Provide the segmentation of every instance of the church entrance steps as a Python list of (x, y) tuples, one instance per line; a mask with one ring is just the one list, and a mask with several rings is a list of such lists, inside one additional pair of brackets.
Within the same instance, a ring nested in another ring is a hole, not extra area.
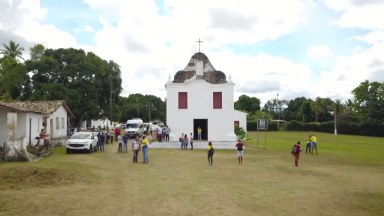
[[(172, 141), (168, 142), (152, 142), (149, 146), (149, 148), (161, 148), (176, 149), (180, 149), (181, 147), (181, 143), (178, 141)], [(235, 149), (235, 146), (237, 142), (219, 141), (214, 142), (213, 140), (212, 142), (213, 148), (216, 149)], [(197, 142), (195, 141), (193, 145), (194, 147), (194, 149), (207, 149), (208, 145), (208, 141), (200, 142), (202, 141)], [(190, 143), (189, 145), (188, 143), (188, 149), (192, 148), (191, 147)]]

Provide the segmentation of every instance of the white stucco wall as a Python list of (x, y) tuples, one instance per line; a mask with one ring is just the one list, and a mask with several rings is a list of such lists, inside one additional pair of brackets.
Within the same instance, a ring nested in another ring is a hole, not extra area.
[(234, 110), (233, 113), (234, 113), (233, 116), (233, 122), (238, 121), (239, 121), (239, 126), (241, 129), (242, 127), (244, 131), (247, 132), (247, 123), (246, 119), (247, 113), (242, 112), (237, 110)]
[[(218, 84), (211, 84), (203, 80), (197, 79), (199, 80), (192, 80), (187, 83), (167, 83), (167, 124), (171, 128), (170, 141), (177, 141), (182, 133), (198, 133), (193, 130), (193, 119), (208, 119), (208, 141), (236, 141), (236, 137), (234, 133), (234, 83)], [(188, 92), (188, 109), (178, 109), (178, 92)], [(213, 92), (222, 92), (222, 109), (213, 109)], [(242, 122), (242, 118), (238, 120)]]
[[(53, 113), (51, 115), (47, 120), (47, 124), (46, 133), (52, 135), (50, 123), (51, 119), (53, 119), (53, 138), (67, 137), (67, 112), (63, 106), (62, 106), (59, 108)], [(57, 119), (59, 123), (59, 127), (57, 130), (56, 123)]]
[[(25, 125), (26, 125), (26, 135), (24, 140), (23, 143), (24, 149), (29, 143), (31, 139), (31, 141), (33, 147), (36, 143), (35, 137), (39, 136), (40, 132), (43, 127), (42, 123), (43, 121), (43, 117), (41, 114), (31, 113), (27, 113)], [(31, 122), (31, 131), (29, 128), (30, 124), (30, 120)]]
[(3, 146), (4, 142), (7, 142), (7, 126), (6, 128), (7, 122), (7, 117), (8, 109), (6, 109), (2, 107), (0, 107), (0, 122), (1, 122), (3, 126), (1, 127), (0, 128), (0, 146)]
[(26, 129), (27, 128), (26, 121), (27, 113), (26, 113), (21, 112), (17, 113), (17, 122), (16, 135), (16, 139), (26, 138)]

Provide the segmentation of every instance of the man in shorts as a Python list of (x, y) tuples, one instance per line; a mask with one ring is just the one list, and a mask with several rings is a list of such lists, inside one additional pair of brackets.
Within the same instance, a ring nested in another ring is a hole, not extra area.
[(241, 164), (243, 160), (243, 155), (244, 145), (240, 139), (239, 138), (238, 142), (235, 147), (236, 147), (237, 151), (238, 159), (239, 164)]

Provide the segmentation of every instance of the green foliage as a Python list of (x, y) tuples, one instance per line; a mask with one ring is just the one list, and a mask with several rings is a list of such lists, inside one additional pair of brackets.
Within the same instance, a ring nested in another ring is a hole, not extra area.
[(377, 121), (384, 122), (384, 83), (374, 82), (364, 81), (357, 87), (352, 91), (356, 101), (356, 112), (358, 113), (362, 120), (367, 119), (371, 119)]
[(246, 95), (241, 95), (238, 100), (234, 103), (234, 108), (237, 110), (245, 111), (248, 113), (254, 113), (258, 111), (260, 111), (260, 99), (259, 99), (255, 97), (250, 97)]
[(120, 108), (121, 114), (120, 121), (124, 122), (129, 119), (136, 118), (141, 118), (144, 122), (148, 122), (150, 116), (152, 121), (157, 119), (165, 121), (166, 117), (165, 115), (166, 111), (166, 105), (165, 101), (162, 101), (161, 98), (151, 95), (131, 94), (127, 97), (121, 97), (118, 104)]
[(235, 125), (235, 133), (239, 139), (244, 140), (245, 137), (246, 139), (246, 134), (243, 128), (242, 128), (237, 125)]
[(9, 45), (3, 43), (3, 49), (0, 49), (0, 54), (4, 55), (6, 57), (10, 57), (18, 61), (19, 63), (19, 58), (24, 59), (22, 56), (22, 51), (24, 51), (24, 48), (20, 47), (18, 43), (17, 45), (14, 41), (10, 41), (9, 44)]
[[(384, 137), (384, 124), (372, 121), (368, 121), (361, 123), (342, 121), (338, 121), (340, 122), (336, 122), (337, 126), (337, 130), (338, 134), (354, 135), (373, 136)], [(288, 131), (313, 131), (329, 133), (334, 133), (334, 121), (331, 121), (319, 123), (305, 123), (297, 121), (288, 121), (285, 126), (284, 129)]]

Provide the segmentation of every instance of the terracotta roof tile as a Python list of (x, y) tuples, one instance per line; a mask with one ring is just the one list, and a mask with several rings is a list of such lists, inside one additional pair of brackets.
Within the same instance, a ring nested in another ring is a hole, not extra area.
[(37, 112), (34, 110), (24, 107), (18, 105), (13, 103), (5, 102), (0, 101), (0, 107), (3, 107), (14, 111), (27, 112), (40, 113), (42, 112)]
[(11, 102), (14, 104), (21, 107), (35, 111), (43, 114), (45, 116), (43, 117), (48, 117), (54, 112), (61, 106), (64, 106), (69, 116), (74, 116), (70, 109), (69, 108), (66, 104), (64, 100), (55, 100), (53, 101), (23, 101)]

